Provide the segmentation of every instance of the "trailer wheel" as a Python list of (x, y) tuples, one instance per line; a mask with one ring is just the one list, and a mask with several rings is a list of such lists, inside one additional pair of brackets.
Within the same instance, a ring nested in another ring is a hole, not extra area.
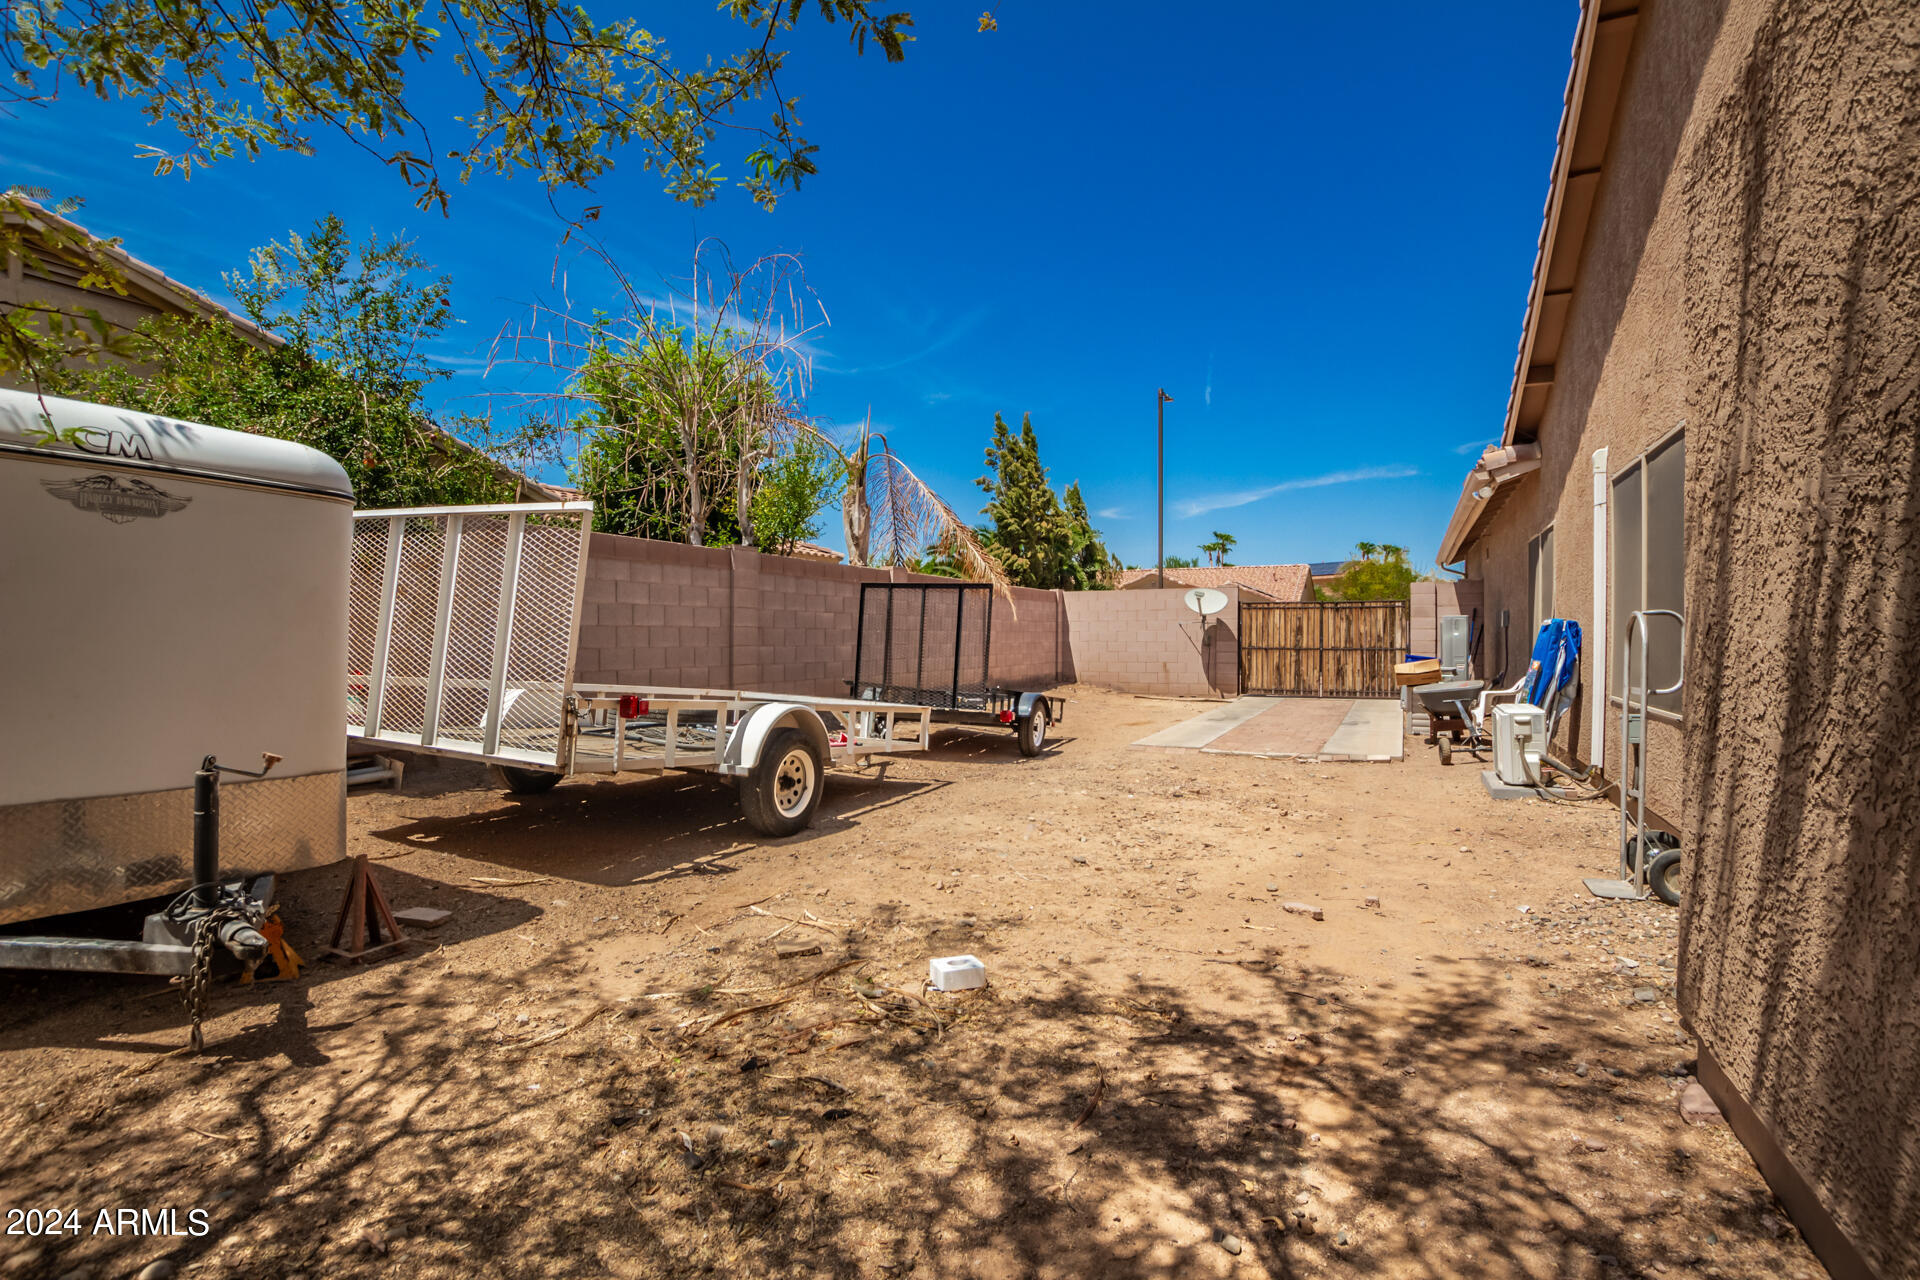
[(767, 740), (751, 773), (740, 781), (741, 808), (750, 826), (769, 837), (790, 836), (810, 826), (823, 794), (824, 768), (817, 748), (799, 728), (789, 727), (775, 731)]
[(1049, 721), (1049, 717), (1045, 702), (1037, 702), (1031, 714), (1017, 722), (1016, 731), (1019, 747), (1022, 754), (1029, 757), (1039, 755), (1044, 748)]
[(1681, 894), (1681, 850), (1674, 848), (1660, 850), (1654, 857), (1648, 869), (1648, 883), (1655, 894), (1666, 904), (1679, 906)]
[(496, 765), (495, 769), (500, 779), (512, 793), (525, 795), (545, 793), (555, 787), (562, 778), (558, 772), (524, 769), (501, 765)]

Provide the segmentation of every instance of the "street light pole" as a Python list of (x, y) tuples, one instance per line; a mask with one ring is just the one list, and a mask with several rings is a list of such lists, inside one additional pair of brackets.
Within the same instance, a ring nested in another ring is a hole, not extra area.
[(1164, 529), (1164, 405), (1173, 399), (1162, 387), (1157, 393), (1157, 415), (1158, 419), (1157, 452), (1158, 493), (1157, 512), (1158, 587), (1165, 589)]

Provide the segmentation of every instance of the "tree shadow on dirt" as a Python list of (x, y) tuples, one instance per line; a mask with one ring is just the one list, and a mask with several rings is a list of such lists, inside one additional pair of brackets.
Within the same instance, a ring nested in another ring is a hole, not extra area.
[[(1119, 983), (1090, 969), (1133, 960), (1097, 955), (1035, 967), (985, 991), (945, 997), (899, 975), (924, 962), (925, 943), (984, 939), (1012, 920), (952, 922), (889, 908), (863, 924), (862, 956), (829, 952), (798, 978), (782, 970), (735, 988), (703, 975), (668, 999), (652, 999), (659, 973), (605, 1006), (579, 994), (580, 947), (557, 948), (508, 976), (472, 971), (455, 950), (388, 970), (319, 1027), (292, 990), (276, 1018), (134, 1080), (77, 1081), (47, 1116), (14, 1138), (4, 1179), (10, 1202), (115, 1200), (211, 1209), (215, 1234), (170, 1242), (88, 1237), (52, 1249), (49, 1274), (80, 1264), (128, 1269), (162, 1252), (203, 1263), (196, 1274), (621, 1275), (1186, 1277), (1257, 1267), (1272, 1276), (1319, 1274), (1601, 1276), (1604, 1260), (1690, 1262), (1660, 1242), (1627, 1239), (1628, 1210), (1588, 1188), (1604, 1152), (1546, 1141), (1546, 1112), (1614, 1110), (1610, 1078), (1568, 1089), (1547, 1067), (1566, 1050), (1508, 1019), (1470, 973), (1413, 992), (1357, 991), (1331, 970), (1221, 962), (1229, 999), (1136, 977)], [(719, 968), (765, 944), (731, 934), (721, 955), (688, 962)], [(1595, 1029), (1579, 1051), (1625, 1054), (1631, 1042)]]
[[(187, 1025), (180, 987), (163, 976), (51, 971), (0, 970), (0, 1046), (85, 1046), (121, 1051), (170, 1052), (185, 1043)], [(224, 1008), (279, 1008), (285, 991), (323, 985), (358, 972), (357, 966), (322, 959), (347, 888), (351, 862), (277, 875), (275, 899), (291, 943), (307, 967), (296, 984), (266, 978), (244, 986), (231, 981), (239, 967), (222, 954), (214, 971)], [(391, 866), (376, 864), (377, 879), (393, 909), (427, 905), (451, 911), (454, 921), (434, 934), (416, 933), (408, 945), (415, 955), (450, 941), (463, 941), (518, 928), (540, 913), (528, 903), (416, 876)], [(30, 923), (35, 932), (61, 936), (139, 938), (145, 914), (166, 905), (164, 898)]]
[(708, 775), (673, 775), (635, 780), (573, 780), (539, 795), (501, 796), (495, 804), (453, 816), (420, 818), (369, 833), (394, 845), (477, 859), (530, 874), (602, 885), (623, 886), (683, 877), (730, 874), (732, 856), (764, 846), (795, 846), (856, 826), (888, 808), (949, 785), (941, 781), (888, 778), (876, 771), (865, 773), (830, 773), (812, 828), (778, 840), (753, 831), (741, 814), (732, 781)]

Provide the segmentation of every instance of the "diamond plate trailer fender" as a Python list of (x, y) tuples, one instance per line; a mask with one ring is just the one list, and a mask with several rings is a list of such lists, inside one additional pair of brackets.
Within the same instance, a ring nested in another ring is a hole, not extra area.
[(824, 720), (816, 710), (803, 704), (787, 702), (769, 702), (754, 705), (736, 721), (728, 738), (718, 769), (723, 774), (742, 776), (748, 774), (758, 762), (764, 743), (777, 729), (791, 725), (801, 729), (819, 752), (822, 764), (829, 764), (836, 758)]

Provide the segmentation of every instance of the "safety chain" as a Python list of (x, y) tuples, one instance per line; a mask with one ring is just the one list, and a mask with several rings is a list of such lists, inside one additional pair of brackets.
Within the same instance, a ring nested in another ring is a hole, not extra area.
[(204, 1044), (202, 1029), (215, 949), (221, 927), (230, 922), (240, 922), (258, 926), (265, 914), (250, 900), (241, 895), (247, 906), (237, 905), (233, 898), (193, 920), (192, 965), (183, 989), (183, 999), (190, 1026), (189, 1045), (195, 1053), (202, 1051)]

